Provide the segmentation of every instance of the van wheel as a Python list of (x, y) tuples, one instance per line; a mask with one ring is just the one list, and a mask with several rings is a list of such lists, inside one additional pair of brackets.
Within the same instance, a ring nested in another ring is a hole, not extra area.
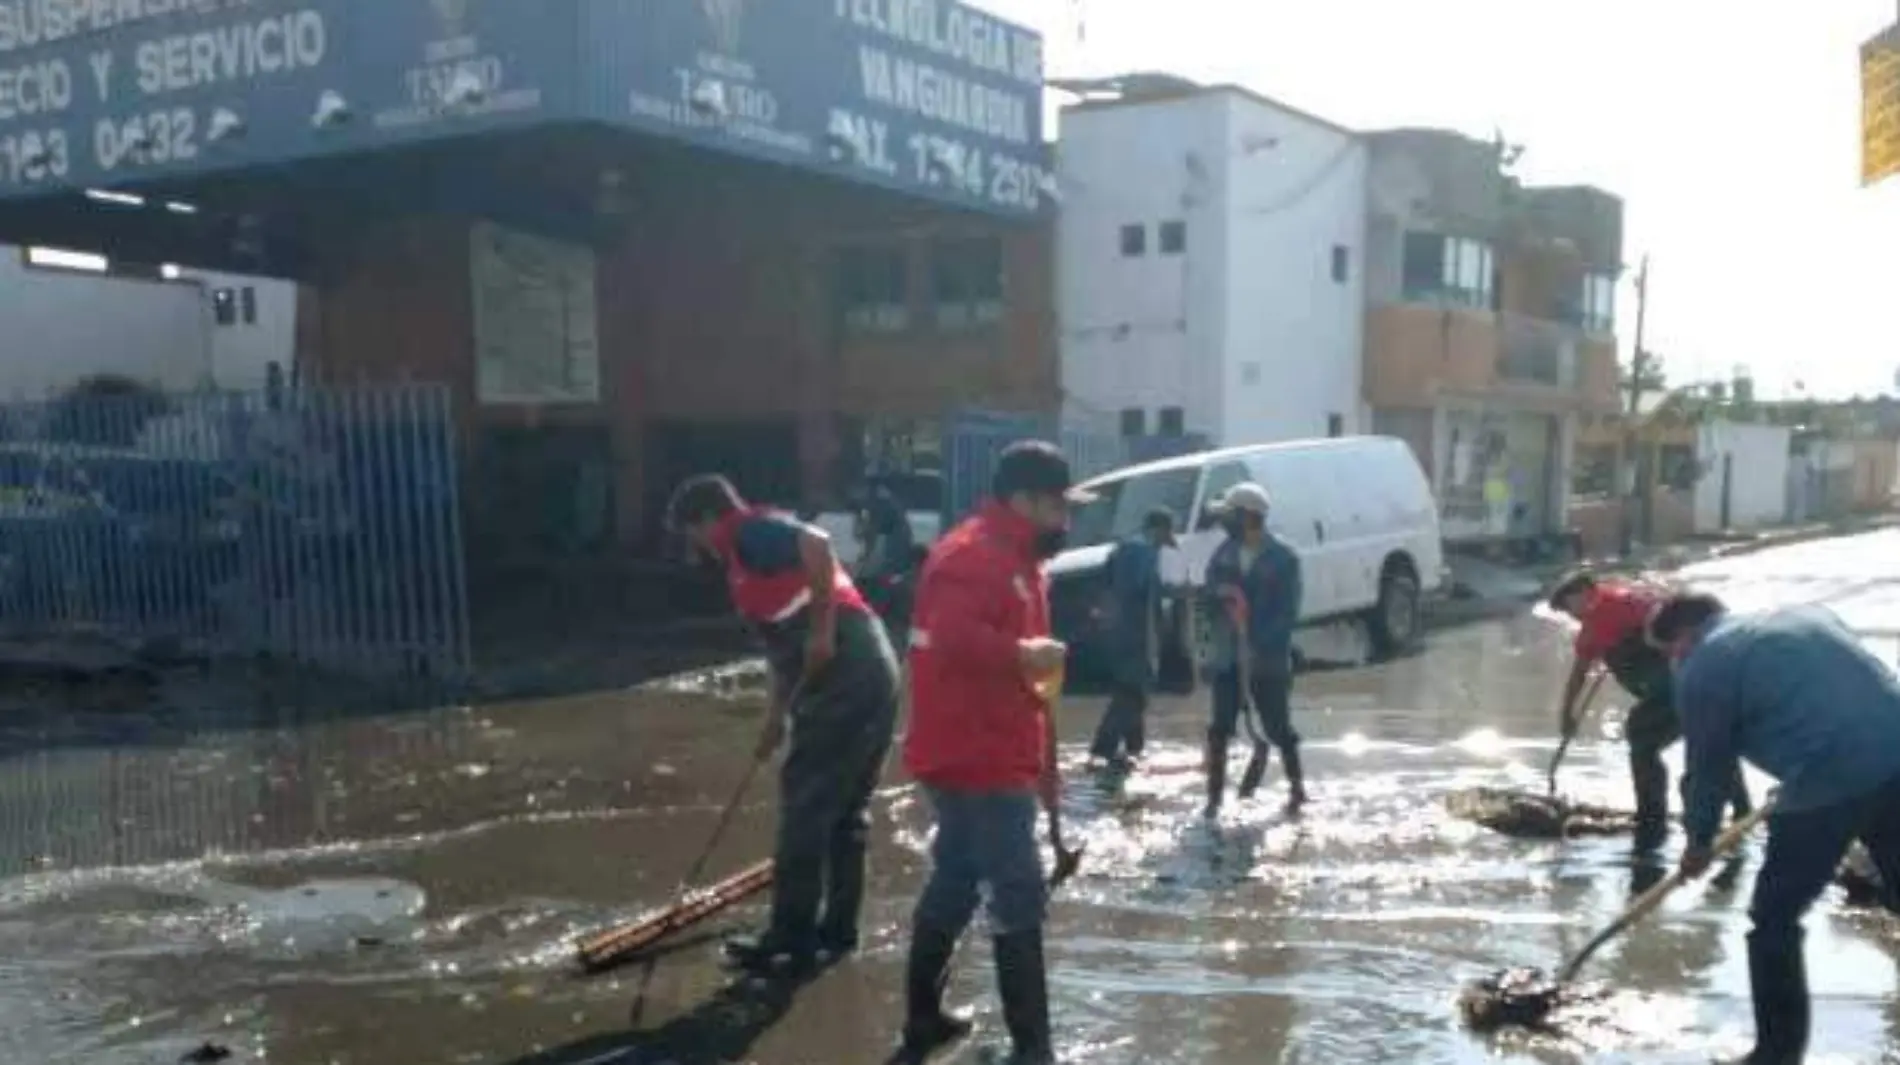
[(1420, 590), (1417, 578), (1401, 567), (1387, 567), (1381, 579), (1378, 602), (1368, 617), (1373, 652), (1377, 657), (1386, 658), (1410, 649), (1418, 641), (1421, 628)]

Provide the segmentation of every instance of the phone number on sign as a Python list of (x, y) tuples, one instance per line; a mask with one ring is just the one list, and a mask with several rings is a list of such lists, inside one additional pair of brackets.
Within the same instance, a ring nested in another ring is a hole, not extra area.
[(101, 118), (94, 123), (89, 139), (79, 141), (62, 128), (26, 129), (0, 134), (0, 183), (29, 184), (57, 182), (71, 175), (76, 154), (89, 155), (91, 166), (100, 171), (192, 161), (200, 155), (203, 126), (196, 111), (188, 108), (160, 108), (131, 116)]
[(1006, 207), (1036, 210), (1041, 207), (1048, 178), (1044, 168), (1001, 153), (987, 152), (956, 140), (933, 134), (914, 134), (908, 140), (909, 155), (918, 181), (933, 187), (956, 188), (973, 197)]

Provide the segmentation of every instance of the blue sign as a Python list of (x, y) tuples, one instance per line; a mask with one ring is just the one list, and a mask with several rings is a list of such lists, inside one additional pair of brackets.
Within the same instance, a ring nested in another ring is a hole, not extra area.
[(574, 5), (465, 0), (0, 0), (0, 199), (41, 194), (58, 188), (123, 188), (161, 178), (189, 176), (539, 121), (570, 109), (576, 18)]
[(156, 182), (502, 129), (578, 121), (609, 122), (1001, 213), (1028, 213), (1042, 205), (1047, 178), (1041, 132), (1042, 46), (1038, 35), (952, 0), (0, 0), (0, 200), (85, 188), (129, 191)]
[(1042, 206), (1049, 177), (1041, 131), (1043, 59), (1040, 35), (953, 0), (589, 0), (582, 18), (586, 100), (595, 117), (646, 128), (712, 146), (946, 199), (995, 212), (1026, 213)]

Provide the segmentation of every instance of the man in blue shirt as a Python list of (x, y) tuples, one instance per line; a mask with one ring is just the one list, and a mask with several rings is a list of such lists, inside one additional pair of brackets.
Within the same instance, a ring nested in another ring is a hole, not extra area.
[[(1865, 843), (1887, 885), (1900, 884), (1900, 682), (1833, 613), (1820, 606), (1799, 606), (1751, 616), (1733, 616), (1711, 595), (1689, 593), (1666, 601), (1648, 623), (1650, 640), (1677, 662), (1676, 698), (1685, 738), (1689, 790), (1684, 821), (1688, 840), (1680, 870), (1691, 878), (1707, 871), (1713, 839), (1739, 757), (1780, 781), (1766, 852), (1753, 892), (1748, 950), (1757, 1035), (1755, 1049), (1739, 1065), (1780, 1065), (1802, 1061), (1809, 1036), (1810, 1008), (1802, 946), (1804, 915), (1832, 880), (1838, 865), (1854, 838)], [(1883, 901), (1900, 912), (1891, 887)]]
[[(1211, 557), (1206, 573), (1203, 609), (1208, 610), (1212, 628), (1210, 665), (1214, 713), (1206, 746), (1207, 800), (1204, 815), (1217, 816), (1224, 798), (1227, 751), (1245, 704), (1251, 702), (1269, 745), (1281, 752), (1289, 784), (1288, 813), (1297, 813), (1306, 802), (1298, 735), (1291, 725), (1292, 639), (1301, 614), (1303, 588), (1301, 561), (1295, 549), (1267, 529), (1271, 498), (1261, 485), (1246, 482), (1232, 487), (1213, 508), (1221, 518), (1228, 536)], [(1258, 746), (1239, 786), (1240, 799), (1249, 799), (1267, 770), (1268, 746)], [(1242, 662), (1246, 665), (1247, 691), (1241, 691)], [(1245, 647), (1240, 642), (1241, 626), (1245, 626)]]
[(1165, 509), (1154, 509), (1145, 516), (1141, 532), (1120, 542), (1107, 558), (1107, 605), (1109, 613), (1106, 649), (1113, 659), (1111, 696), (1091, 746), (1091, 756), (1114, 766), (1139, 757), (1145, 745), (1145, 712), (1156, 672), (1163, 590), (1159, 567), (1162, 550), (1176, 545), (1173, 516)]

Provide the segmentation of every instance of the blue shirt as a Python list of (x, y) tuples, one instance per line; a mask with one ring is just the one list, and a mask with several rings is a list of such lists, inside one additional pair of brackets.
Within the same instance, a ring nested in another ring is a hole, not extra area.
[(1900, 682), (1829, 609), (1803, 605), (1750, 616), (1724, 615), (1709, 622), (1677, 668), (1676, 699), (1683, 727), (1689, 785), (1685, 823), (1691, 844), (1708, 845), (1717, 830), (1738, 756), (1780, 781), (1777, 810), (1791, 812), (1824, 808), (1865, 796), (1900, 776)]
[(1151, 652), (1149, 645), (1161, 593), (1159, 567), (1160, 551), (1144, 536), (1135, 536), (1119, 542), (1109, 556), (1106, 563), (1114, 638), (1124, 653), (1139, 654), (1145, 660)]
[(1230, 536), (1217, 548), (1208, 565), (1204, 582), (1207, 608), (1213, 617), (1212, 665), (1218, 669), (1232, 668), (1236, 661), (1232, 626), (1219, 594), (1224, 586), (1240, 586), (1247, 604), (1249, 645), (1255, 657), (1264, 663), (1291, 669), (1292, 640), (1301, 614), (1303, 585), (1300, 555), (1285, 541), (1268, 532), (1252, 565), (1243, 569), (1239, 538)]

